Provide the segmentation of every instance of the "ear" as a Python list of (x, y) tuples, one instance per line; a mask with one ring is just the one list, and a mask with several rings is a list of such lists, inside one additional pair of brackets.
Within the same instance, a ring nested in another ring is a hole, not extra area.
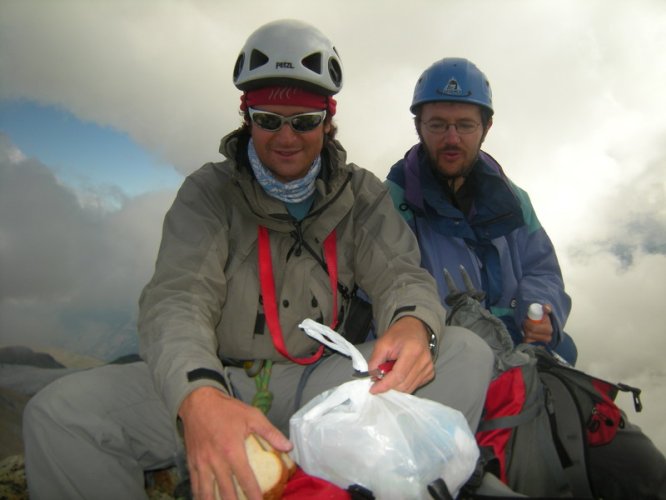
[(424, 143), (423, 137), (421, 131), (422, 124), (420, 118), (421, 115), (420, 112), (418, 114), (414, 116), (413, 120), (416, 132), (420, 142)]
[(491, 127), (492, 127), (493, 121), (492, 117), (490, 117), (488, 121), (488, 123), (485, 129), (481, 138), (481, 143), (483, 143)]

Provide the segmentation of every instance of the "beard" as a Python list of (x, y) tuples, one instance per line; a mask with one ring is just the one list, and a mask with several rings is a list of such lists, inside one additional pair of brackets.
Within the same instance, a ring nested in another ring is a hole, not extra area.
[[(472, 169), (478, 158), (478, 149), (472, 158), (467, 158), (465, 150), (456, 146), (446, 146), (438, 149), (434, 153), (428, 150), (428, 156), (431, 168), (437, 179), (449, 183), (457, 179), (463, 179), (468, 176)], [(447, 162), (441, 158), (449, 154), (455, 154), (457, 153), (461, 156), (458, 162)]]

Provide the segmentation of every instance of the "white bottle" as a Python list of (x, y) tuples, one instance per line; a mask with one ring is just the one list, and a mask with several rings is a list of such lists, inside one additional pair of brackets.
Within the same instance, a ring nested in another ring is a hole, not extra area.
[[(532, 303), (529, 307), (527, 313), (528, 320), (535, 322), (540, 322), (544, 320), (544, 312), (542, 304), (536, 303)], [(551, 355), (562, 364), (570, 366), (566, 359), (565, 359), (553, 350), (548, 349)]]
[(532, 303), (529, 307), (527, 313), (527, 318), (532, 321), (536, 322), (540, 322), (543, 320), (544, 312), (542, 304), (536, 303)]

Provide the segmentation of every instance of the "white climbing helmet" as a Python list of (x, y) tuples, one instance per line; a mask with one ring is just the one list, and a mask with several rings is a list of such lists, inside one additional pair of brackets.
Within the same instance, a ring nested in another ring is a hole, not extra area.
[(238, 56), (233, 73), (233, 80), (236, 87), (243, 91), (271, 85), (293, 85), (296, 81), (299, 86), (326, 95), (333, 95), (341, 90), (343, 79), (342, 64), (337, 51), (328, 38), (316, 28), (304, 22), (295, 20), (279, 20), (264, 25), (251, 34)]

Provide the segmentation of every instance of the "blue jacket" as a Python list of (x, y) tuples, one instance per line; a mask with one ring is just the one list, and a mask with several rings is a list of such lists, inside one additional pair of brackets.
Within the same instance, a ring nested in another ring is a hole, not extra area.
[(526, 317), (528, 306), (534, 302), (552, 304), (553, 339), (549, 346), (574, 365), (577, 355), (575, 343), (563, 330), (571, 308), (571, 298), (565, 293), (562, 275), (553, 245), (537, 218), (527, 193), (507, 178), (499, 164), (488, 154), (481, 152), (464, 185), (471, 190), (471, 207), (467, 217), (449, 201), (440, 183), (431, 170), (427, 156), (420, 145), (416, 145), (389, 172), (386, 182), (396, 207), (416, 234), (421, 251), (422, 265), (435, 277), (442, 304), (449, 291), (442, 272), (445, 268), (451, 273), (459, 289), (465, 290), (459, 270), (462, 265), (470, 276), (476, 288), (486, 292), (485, 305), (492, 313), (503, 320), (516, 344), (522, 342), (521, 324)]

